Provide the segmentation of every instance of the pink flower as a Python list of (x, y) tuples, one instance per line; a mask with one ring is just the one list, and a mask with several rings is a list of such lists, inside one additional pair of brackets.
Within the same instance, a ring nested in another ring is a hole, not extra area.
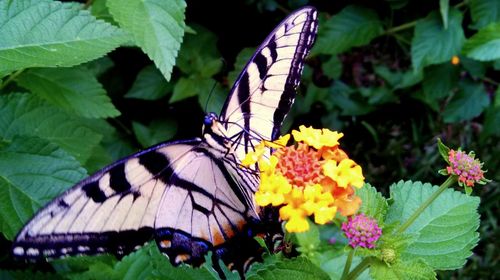
[(369, 248), (375, 248), (375, 242), (381, 237), (382, 231), (377, 224), (376, 220), (365, 216), (362, 212), (361, 214), (357, 215), (354, 217), (349, 217), (347, 222), (342, 224), (342, 229), (346, 235), (349, 240), (349, 244), (354, 248), (358, 247)]

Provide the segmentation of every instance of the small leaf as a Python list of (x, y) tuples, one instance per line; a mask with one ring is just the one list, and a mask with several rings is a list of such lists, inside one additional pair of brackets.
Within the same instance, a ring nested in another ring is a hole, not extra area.
[(11, 240), (26, 221), (42, 206), (56, 196), (86, 176), (86, 172), (74, 158), (54, 144), (39, 138), (31, 137), (14, 137), (10, 143), (0, 149), (0, 226), (0, 230), (5, 235), (7, 239)]
[(92, 73), (95, 77), (99, 77), (110, 69), (114, 66), (114, 62), (107, 56), (100, 58), (89, 62), (85, 64), (84, 65), (85, 68)]
[(479, 116), (489, 104), (490, 100), (487, 92), (486, 92), (482, 83), (464, 82), (459, 84), (460, 90), (451, 100), (447, 105), (443, 113), (445, 123), (454, 123), (473, 119), (475, 117)]
[(490, 61), (500, 59), (500, 22), (496, 23), (493, 23), (479, 30), (479, 31), (466, 41), (463, 47), (463, 52), (469, 57), (481, 61)]
[(231, 87), (236, 81), (236, 80), (254, 53), (256, 49), (254, 48), (246, 48), (242, 50), (241, 50), (239, 54), (237, 55), (236, 60), (234, 66), (234, 70), (229, 72), (228, 75), (228, 83)]
[(333, 16), (323, 24), (320, 24), (317, 41), (312, 51), (313, 54), (328, 54), (333, 55), (347, 51), (352, 47), (362, 46), (367, 44), (373, 39), (381, 34), (383, 30), (382, 25), (375, 11), (364, 7), (349, 5), (337, 14)]
[(269, 265), (264, 264), (262, 269), (258, 271), (254, 274), (248, 277), (249, 280), (271, 279), (278, 280), (303, 279), (330, 279), (326, 273), (321, 270), (315, 265), (306, 258), (302, 257), (298, 257), (294, 259), (284, 259), (276, 262)]
[(467, 57), (462, 57), (461, 61), (461, 65), (462, 63), (464, 69), (474, 78), (482, 78), (485, 76), (486, 72), (486, 63), (481, 62)]
[(322, 66), (323, 72), (329, 77), (335, 79), (337, 79), (341, 77), (342, 71), (343, 66), (341, 61), (340, 60), (337, 55), (332, 55)]
[[(321, 269), (327, 273), (331, 279), (341, 279), (342, 273), (344, 269), (346, 262), (347, 258), (347, 254), (340, 254), (340, 252), (334, 252), (334, 258), (330, 257), (325, 260), (321, 265)], [(358, 256), (354, 256), (351, 265), (351, 272), (362, 260), (362, 258)], [(363, 280), (372, 280), (369, 276), (368, 270), (363, 271), (356, 279)]]
[(437, 279), (433, 268), (420, 259), (413, 259), (406, 261), (402, 262), (398, 262), (389, 266), (383, 262), (379, 261), (373, 262), (370, 268), (370, 276), (375, 279), (399, 280), (403, 279), (422, 280)]
[(373, 106), (369, 105), (365, 100), (361, 100), (354, 90), (345, 84), (340, 81), (336, 81), (328, 90), (329, 95), (325, 98), (334, 105), (339, 107), (342, 111), (342, 115), (346, 115), (350, 116), (357, 115), (363, 115), (368, 113), (374, 110)]
[(456, 87), (459, 77), (460, 72), (460, 68), (455, 66), (448, 62), (438, 65), (434, 65), (424, 68), (423, 93), (435, 102), (440, 99), (449, 96), (452, 92), (452, 90)]
[(32, 94), (26, 94), (15, 93), (7, 95), (0, 95), (0, 137), (9, 140), (17, 135), (36, 136), (57, 144), (77, 159), (83, 164), (88, 158), (92, 151), (101, 140), (102, 136), (83, 124), (82, 120), (70, 115), (51, 105)]
[(471, 12), (471, 16), (474, 23), (474, 28), (479, 29), (490, 24), (491, 23), (500, 21), (500, 2), (496, 0), (471, 0), (469, 5)]
[(167, 82), (164, 77), (158, 69), (152, 65), (149, 65), (142, 69), (139, 73), (131, 88), (124, 97), (130, 98), (134, 98), (146, 100), (157, 100), (163, 97), (167, 94), (172, 90), (172, 85)]
[(24, 68), (35, 67), (73, 66), (100, 57), (121, 45), (127, 40), (127, 36), (120, 29), (105, 22), (97, 20), (86, 10), (82, 9), (80, 4), (74, 3), (62, 3), (57, 1), (39, 0), (21, 0), (17, 1), (0, 1), (0, 52), (0, 73), (9, 72)]
[(400, 89), (410, 87), (422, 81), (423, 77), (423, 71), (414, 71), (410, 70), (406, 71), (391, 71), (388, 67), (384, 66), (375, 66), (374, 68), (375, 72), (385, 80), (395, 89)]
[(186, 3), (182, 0), (172, 0), (168, 1), (154, 0), (108, 0), (107, 4), (110, 12), (121, 27), (130, 33), (133, 37), (134, 41), (154, 62), (157, 67), (163, 74), (167, 80), (170, 80), (172, 71), (184, 34), (185, 22), (184, 24)]
[[(479, 204), (479, 198), (468, 196), (452, 189), (447, 189), (428, 207), (422, 213), (406, 231), (406, 233), (413, 233), (418, 236), (402, 255), (404, 261), (421, 258), (435, 269), (456, 269), (462, 267), (466, 261), (466, 258), (472, 255), (472, 250), (477, 244), (479, 235), (477, 231), (479, 224), (479, 215), (477, 211)], [(392, 203), (387, 216), (386, 223), (407, 220), (414, 211), (436, 191), (439, 187), (417, 182), (405, 182), (401, 181), (396, 184), (392, 185), (390, 189)]]
[(445, 145), (441, 140), (440, 138), (437, 139), (438, 145), (438, 150), (440, 154), (443, 158), (447, 164), (450, 164), (448, 156), (449, 156), (449, 154), (450, 148)]
[(493, 106), (488, 107), (485, 117), (484, 125), (483, 130), (481, 133), (481, 139), (483, 140), (487, 138), (488, 136), (492, 135), (496, 136), (500, 136), (500, 126), (497, 124), (500, 124), (500, 86), (495, 93), (495, 98)]
[(75, 112), (77, 115), (89, 118), (101, 118), (114, 117), (120, 115), (120, 112), (114, 107), (101, 84), (97, 80), (85, 67), (77, 67), (73, 68), (42, 68), (32, 69), (21, 74), (16, 80), (18, 84), (50, 102), (55, 105), (67, 111)]
[(440, 0), (439, 2), (441, 18), (442, 18), (444, 29), (447, 29), (448, 27), (448, 22), (449, 4), (449, 0)]
[(209, 78), (220, 71), (222, 64), (222, 60), (220, 59), (220, 55), (216, 47), (217, 38), (216, 35), (200, 25), (195, 25), (196, 34), (188, 34), (186, 36), (177, 60), (177, 65), (183, 73), (190, 75), (196, 75), (205, 78)]
[(449, 13), (448, 23), (448, 29), (444, 29), (439, 16), (436, 11), (431, 12), (425, 19), (419, 20), (415, 28), (414, 35), (412, 42), (411, 52), (413, 67), (417, 70), (431, 64), (438, 64), (450, 60), (453, 55), (457, 55), (460, 51), (465, 40), (464, 33), (462, 27), (462, 13), (455, 9), (451, 9)]
[(187, 78), (184, 77), (180, 78), (178, 82), (174, 85), (173, 95), (170, 98), (169, 103), (172, 103), (183, 100), (190, 97), (202, 95), (207, 95), (211, 92), (212, 88), (217, 82), (210, 78), (204, 78), (196, 76), (191, 76)]
[(132, 127), (139, 143), (145, 148), (170, 139), (174, 136), (177, 130), (177, 124), (174, 120), (168, 119), (164, 119), (160, 120), (154, 120), (149, 126), (145, 126), (140, 123), (136, 122), (132, 122)]
[(356, 190), (356, 195), (360, 197), (362, 201), (361, 208), (360, 206), (359, 212), (364, 213), (369, 217), (375, 218), (380, 227), (381, 225), (382, 227), (385, 216), (387, 212), (388, 206), (387, 202), (381, 193), (377, 192), (377, 190), (369, 184), (365, 184), (361, 189)]

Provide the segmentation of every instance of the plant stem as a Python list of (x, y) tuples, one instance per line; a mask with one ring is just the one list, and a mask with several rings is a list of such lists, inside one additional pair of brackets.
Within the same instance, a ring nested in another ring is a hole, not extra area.
[(445, 190), (452, 185), (457, 182), (457, 180), (456, 176), (449, 176), (446, 181), (442, 184), (436, 192), (435, 192), (410, 216), (406, 222), (401, 225), (397, 232), (401, 233), (405, 231), (420, 215), (441, 193)]
[(5, 81), (5, 82), (0, 85), (0, 90), (1, 90), (7, 86), (10, 83), (19, 75), (26, 69), (20, 69), (10, 75), (9, 76)]
[(350, 270), (351, 264), (352, 264), (352, 260), (355, 254), (355, 248), (349, 252), (343, 272), (341, 278), (341, 280), (345, 280)]
[(363, 271), (367, 269), (372, 261), (372, 257), (367, 257), (353, 269), (351, 273), (348, 274), (346, 280), (356, 279)]
[(390, 34), (394, 33), (407, 29), (411, 28), (415, 26), (417, 22), (417, 20), (415, 21), (408, 22), (398, 26), (387, 29), (384, 33), (385, 34)]

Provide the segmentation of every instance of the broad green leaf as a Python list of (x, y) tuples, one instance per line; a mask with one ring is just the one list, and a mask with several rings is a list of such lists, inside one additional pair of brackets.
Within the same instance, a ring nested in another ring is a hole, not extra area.
[(209, 95), (212, 89), (216, 84), (217, 82), (210, 78), (204, 78), (197, 76), (192, 76), (188, 77), (183, 77), (178, 80), (174, 87), (172, 96), (170, 98), (169, 102), (172, 103), (183, 100), (190, 97), (196, 96)]
[(491, 23), (500, 21), (500, 2), (496, 0), (471, 0), (470, 3), (471, 16), (474, 23), (474, 28), (478, 29), (488, 25)]
[(359, 212), (364, 213), (369, 217), (375, 218), (380, 226), (383, 225), (383, 222), (388, 209), (388, 205), (386, 200), (374, 187), (367, 183), (360, 189), (356, 190), (356, 195), (360, 197), (362, 201), (361, 208), (360, 206)]
[(445, 122), (450, 123), (454, 123), (469, 120), (480, 115), (489, 104), (490, 100), (487, 92), (486, 92), (482, 83), (463, 82), (459, 84), (460, 86), (460, 90), (450, 101), (447, 105), (443, 113)]
[(469, 57), (481, 61), (490, 61), (500, 59), (500, 22), (496, 23), (493, 23), (484, 28), (480, 29), (479, 31), (466, 41), (463, 47), (463, 52)]
[(146, 100), (155, 100), (159, 99), (163, 97), (172, 90), (172, 85), (167, 82), (164, 77), (158, 69), (152, 65), (149, 65), (142, 69), (139, 73), (131, 88), (124, 97), (130, 98), (134, 98)]
[(75, 113), (80, 116), (90, 118), (101, 118), (114, 117), (120, 115), (120, 113), (111, 102), (104, 89), (91, 72), (84, 67), (76, 67), (72, 68), (42, 68), (32, 69), (21, 74), (16, 80), (19, 85), (29, 90), (42, 98), (63, 109)]
[(419, 70), (425, 66), (433, 64), (439, 64), (443, 62), (448, 61), (455, 55), (459, 54), (465, 39), (464, 33), (462, 27), (462, 13), (454, 8), (449, 11), (448, 28), (444, 30), (439, 14), (435, 11), (431, 12), (426, 18), (419, 20), (415, 28), (411, 49), (411, 54), (413, 66), (415, 70)]
[(313, 54), (329, 54), (334, 55), (348, 50), (352, 47), (362, 46), (367, 44), (373, 39), (381, 34), (383, 30), (382, 25), (375, 11), (364, 7), (350, 5), (345, 8), (339, 13), (333, 16), (323, 24), (319, 26), (318, 36), (317, 41), (312, 51)]
[(94, 16), (98, 19), (100, 19), (113, 24), (117, 25), (113, 18), (109, 12), (109, 10), (106, 4), (107, 0), (93, 0), (91, 3), (91, 8), (90, 10), (93, 16)]
[(284, 259), (268, 265), (264, 264), (262, 269), (256, 272), (252, 275), (247, 278), (250, 280), (270, 279), (277, 280), (304, 279), (329, 279), (328, 275), (311, 262), (306, 258), (302, 257), (298, 257), (294, 259)]
[[(471, 250), (477, 245), (479, 235), (476, 231), (479, 225), (479, 216), (478, 212), (479, 198), (466, 195), (461, 192), (447, 189), (427, 208), (423, 212), (405, 232), (418, 235), (415, 242), (411, 244), (402, 255), (404, 261), (421, 258), (434, 268), (439, 270), (460, 268), (466, 263), (466, 258), (473, 254)], [(393, 202), (389, 209), (386, 222), (406, 221), (421, 204), (437, 191), (438, 187), (418, 182), (401, 181), (390, 187), (391, 198)]]
[(0, 1), (0, 52), (0, 73), (14, 71), (20, 69), (32, 67), (48, 67), (71, 66), (86, 62), (102, 56), (121, 45), (127, 40), (127, 36), (120, 29), (105, 22), (97, 20), (86, 10), (82, 9), (81, 5), (76, 3), (62, 3), (57, 1), (41, 0), (19, 0), (15, 1)]
[(102, 136), (83, 124), (81, 119), (72, 116), (32, 94), (26, 94), (16, 93), (7, 95), (0, 96), (0, 137), (9, 140), (17, 135), (36, 136), (48, 140), (57, 144), (73, 156), (81, 163), (85, 163), (94, 148), (101, 141)]
[(343, 67), (342, 63), (338, 57), (337, 55), (332, 55), (327, 61), (323, 63), (322, 68), (324, 73), (329, 77), (335, 79), (339, 79), (342, 73), (342, 69)]
[(294, 239), (295, 239), (298, 246), (297, 250), (301, 253), (301, 255), (308, 258), (308, 260), (318, 265), (319, 265), (319, 258), (318, 251), (320, 243), (320, 234), (318, 226), (311, 221), (308, 221), (310, 227), (308, 231), (293, 234)]
[(379, 261), (373, 262), (370, 267), (370, 276), (374, 279), (401, 280), (407, 279), (418, 280), (423, 280), (436, 279), (436, 274), (431, 266), (430, 266), (420, 259), (412, 259), (407, 261), (402, 262), (398, 262), (389, 266), (383, 262)]
[(86, 172), (74, 158), (54, 144), (36, 137), (14, 137), (9, 144), (0, 149), (0, 224), (1, 230), (7, 239), (11, 240), (22, 226), (39, 208), (56, 196), (86, 176)]
[(433, 65), (425, 68), (424, 70), (423, 91), (425, 95), (429, 97), (434, 101), (445, 97), (451, 94), (453, 89), (457, 86), (458, 81), (460, 72), (460, 68), (450, 63), (445, 63), (438, 65)]
[(99, 77), (106, 72), (111, 68), (114, 66), (114, 62), (107, 56), (100, 58), (89, 62), (85, 64), (84, 65), (85, 68), (92, 73), (95, 77)]
[(219, 53), (216, 47), (217, 39), (214, 33), (203, 27), (198, 25), (193, 26), (196, 31), (196, 34), (190, 34), (186, 35), (177, 61), (177, 65), (183, 73), (190, 75), (196, 75), (205, 78), (209, 78), (220, 71), (222, 65), (222, 61)]
[(228, 75), (228, 81), (229, 87), (232, 87), (236, 81), (236, 80), (254, 53), (256, 49), (254, 48), (244, 48), (244, 49), (240, 51), (236, 58), (236, 60), (234, 66), (234, 70), (229, 72)]
[(144, 147), (148, 147), (170, 139), (174, 136), (177, 130), (177, 124), (174, 120), (168, 119), (163, 119), (159, 120), (154, 120), (148, 127), (142, 124), (137, 122), (132, 122), (132, 127), (139, 143)]
[(363, 97), (365, 97), (369, 105), (378, 105), (397, 101), (398, 99), (395, 95), (393, 90), (385, 86), (380, 86), (378, 87), (361, 87), (360, 86), (359, 91)]
[(182, 0), (172, 0), (168, 1), (156, 0), (108, 0), (107, 3), (110, 13), (120, 26), (131, 34), (136, 44), (150, 57), (163, 74), (167, 80), (170, 80), (173, 67), (184, 36), (185, 20), (185, 14), (186, 3)]

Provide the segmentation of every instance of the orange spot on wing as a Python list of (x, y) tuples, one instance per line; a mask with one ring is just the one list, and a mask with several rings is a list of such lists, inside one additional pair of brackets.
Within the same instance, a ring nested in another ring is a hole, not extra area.
[(171, 247), (171, 241), (169, 240), (164, 240), (160, 241), (160, 246), (163, 248), (167, 248)]
[(175, 263), (185, 262), (185, 261), (190, 259), (191, 257), (191, 255), (187, 254), (180, 254), (175, 257)]

